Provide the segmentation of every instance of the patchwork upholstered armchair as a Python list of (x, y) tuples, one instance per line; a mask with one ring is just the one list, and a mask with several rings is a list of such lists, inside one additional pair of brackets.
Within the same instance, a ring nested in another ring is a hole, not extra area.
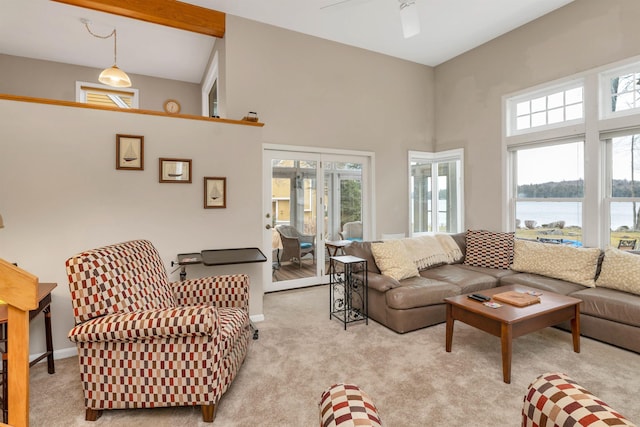
[(170, 283), (158, 252), (148, 240), (135, 240), (83, 252), (68, 259), (66, 265), (76, 326), (69, 333), (69, 339), (77, 344), (81, 379), (83, 385), (87, 420), (94, 421), (107, 409), (200, 405), (204, 422), (213, 422), (217, 404), (235, 377), (245, 357), (251, 332), (248, 311), (249, 297), (248, 278), (245, 274), (202, 278)]

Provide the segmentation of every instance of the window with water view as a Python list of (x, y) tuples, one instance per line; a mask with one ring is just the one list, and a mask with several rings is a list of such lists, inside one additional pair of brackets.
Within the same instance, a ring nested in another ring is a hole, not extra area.
[(574, 142), (533, 148), (520, 149), (514, 152), (517, 173), (515, 206), (516, 218), (516, 236), (551, 243), (565, 243), (577, 246), (582, 246), (582, 215), (584, 191), (584, 166), (583, 142)]
[(622, 240), (631, 240), (640, 241), (640, 133), (635, 133), (615, 137), (605, 140), (610, 161), (611, 177), (607, 186), (607, 195), (606, 202), (609, 208), (610, 216), (609, 220), (610, 238), (612, 244), (617, 245)]
[(640, 249), (640, 63), (637, 59), (581, 73), (562, 83), (552, 82), (545, 88), (537, 88), (505, 99), (505, 141), (508, 154), (510, 183), (508, 220), (517, 237), (576, 246), (616, 247), (625, 250)]

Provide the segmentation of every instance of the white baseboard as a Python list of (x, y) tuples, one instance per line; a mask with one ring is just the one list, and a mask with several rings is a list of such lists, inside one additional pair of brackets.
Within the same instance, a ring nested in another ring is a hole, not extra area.
[[(76, 347), (63, 348), (65, 349), (54, 350), (54, 360), (67, 358), (70, 357), (77, 356), (78, 352)], [(31, 362), (41, 355), (37, 354), (35, 355), (29, 355), (29, 361)], [(46, 363), (46, 358), (38, 363)]]

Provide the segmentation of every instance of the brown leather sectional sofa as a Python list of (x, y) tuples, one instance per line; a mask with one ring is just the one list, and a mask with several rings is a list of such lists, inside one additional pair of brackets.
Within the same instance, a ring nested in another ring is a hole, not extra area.
[[(346, 254), (363, 258), (368, 261), (368, 312), (370, 318), (399, 333), (404, 333), (444, 322), (446, 318), (444, 298), (456, 295), (477, 292), (493, 287), (517, 284), (571, 296), (581, 299), (581, 335), (640, 353), (640, 295), (599, 287), (591, 288), (561, 280), (535, 274), (466, 265), (461, 262), (443, 265), (421, 271), (419, 277), (413, 277), (399, 281), (381, 274), (371, 251), (371, 242), (354, 242), (345, 249)], [(460, 233), (452, 236), (462, 251), (466, 251), (465, 233)], [(570, 330), (569, 323), (559, 325), (561, 329)]]

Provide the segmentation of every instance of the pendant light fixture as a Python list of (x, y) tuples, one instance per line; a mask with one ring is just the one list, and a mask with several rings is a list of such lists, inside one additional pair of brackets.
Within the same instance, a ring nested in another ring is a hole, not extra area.
[(404, 39), (409, 38), (414, 36), (420, 33), (420, 22), (417, 7), (414, 0), (399, 0), (400, 4), (400, 15)]
[(123, 71), (117, 67), (117, 32), (115, 28), (111, 33), (105, 36), (101, 36), (93, 33), (89, 27), (89, 20), (82, 20), (87, 30), (92, 36), (103, 39), (107, 39), (113, 36), (114, 38), (114, 64), (113, 66), (102, 71), (98, 80), (102, 83), (114, 87), (130, 87), (132, 84), (128, 75)]

